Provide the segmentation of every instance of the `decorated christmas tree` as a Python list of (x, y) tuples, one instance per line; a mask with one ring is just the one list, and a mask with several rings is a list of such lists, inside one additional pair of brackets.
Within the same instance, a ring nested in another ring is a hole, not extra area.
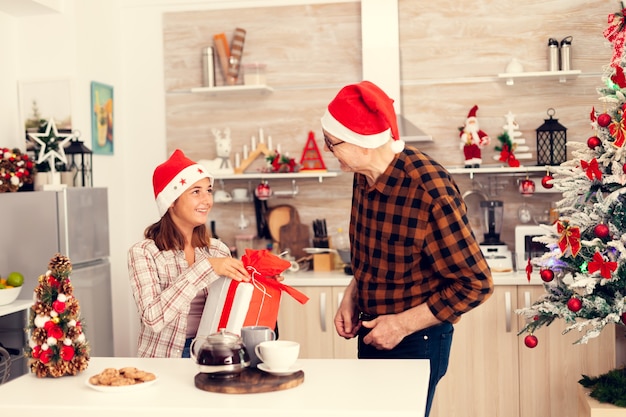
[(35, 302), (31, 308), (28, 326), (29, 338), (25, 353), (28, 358), (30, 370), (39, 377), (58, 377), (66, 375), (75, 375), (87, 368), (89, 359), (89, 347), (83, 332), (79, 315), (80, 309), (78, 301), (73, 295), (73, 287), (70, 280), (72, 265), (68, 257), (57, 254), (50, 261), (47, 272), (39, 277), (38, 284), (34, 291), (35, 295)]
[(585, 142), (567, 143), (574, 148), (572, 158), (559, 166), (550, 168), (553, 178), (549, 181), (563, 196), (557, 205), (560, 216), (553, 226), (546, 226), (546, 235), (534, 239), (547, 245), (550, 250), (540, 258), (530, 261), (527, 270), (538, 267), (546, 293), (531, 306), (517, 311), (526, 317), (527, 323), (520, 334), (526, 333), (525, 342), (528, 347), (535, 347), (540, 339), (533, 333), (542, 326), (551, 324), (557, 318), (566, 321), (565, 333), (575, 330), (582, 333), (576, 343), (587, 343), (590, 338), (597, 337), (606, 326), (612, 324), (623, 325), (626, 321), (626, 174), (626, 80), (623, 69), (626, 62), (624, 55), (624, 41), (626, 37), (624, 14), (626, 10), (622, 3), (622, 11), (609, 15), (609, 26), (603, 34), (613, 45), (613, 58), (602, 75), (603, 86), (598, 89), (601, 104), (591, 109), (589, 117), (594, 132)]

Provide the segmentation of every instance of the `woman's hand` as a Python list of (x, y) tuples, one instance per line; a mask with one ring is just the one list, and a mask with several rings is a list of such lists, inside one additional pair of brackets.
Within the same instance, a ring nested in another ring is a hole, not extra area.
[(245, 268), (243, 264), (240, 260), (230, 257), (224, 257), (222, 258), (210, 258), (208, 259), (212, 266), (215, 271), (218, 275), (227, 277), (237, 281), (249, 282), (251, 280), (250, 276)]

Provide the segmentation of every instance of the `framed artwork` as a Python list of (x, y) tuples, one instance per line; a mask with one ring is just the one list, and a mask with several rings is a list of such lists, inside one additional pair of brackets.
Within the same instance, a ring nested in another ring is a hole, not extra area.
[(46, 80), (18, 81), (19, 110), (20, 118), (25, 130), (26, 150), (32, 150), (37, 146), (28, 137), (28, 133), (37, 133), (42, 121), (46, 122), (53, 120), (59, 132), (72, 132), (71, 105), (71, 81), (68, 79), (44, 79)]
[(112, 86), (93, 81), (91, 83), (91, 110), (92, 150), (93, 154), (99, 154), (112, 155), (114, 148), (114, 135), (113, 112), (114, 99)]

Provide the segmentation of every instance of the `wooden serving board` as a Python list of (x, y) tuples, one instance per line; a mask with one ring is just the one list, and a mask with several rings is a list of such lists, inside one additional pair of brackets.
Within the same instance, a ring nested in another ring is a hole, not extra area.
[(304, 372), (301, 370), (289, 375), (274, 375), (252, 368), (246, 368), (237, 376), (229, 378), (218, 378), (209, 376), (209, 374), (199, 373), (195, 376), (194, 381), (196, 387), (202, 390), (213, 392), (231, 394), (236, 394), (259, 393), (277, 391), (293, 388), (303, 383), (304, 379)]
[(310, 246), (310, 236), (309, 227), (301, 223), (296, 209), (291, 207), (290, 219), (288, 223), (280, 227), (280, 236), (279, 245), (281, 251), (289, 250), (289, 255), (298, 259), (307, 255), (303, 248)]

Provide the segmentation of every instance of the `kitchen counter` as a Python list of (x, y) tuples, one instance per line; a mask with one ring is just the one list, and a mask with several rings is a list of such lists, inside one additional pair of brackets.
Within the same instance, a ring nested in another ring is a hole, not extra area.
[[(226, 394), (207, 392), (194, 387), (194, 375), (198, 372), (195, 363), (190, 359), (112, 358), (96, 357), (91, 359), (87, 370), (78, 375), (58, 378), (38, 378), (30, 373), (0, 386), (0, 407), (2, 415), (19, 416), (49, 415), (91, 417), (119, 415), (124, 416), (174, 416), (275, 417), (315, 416), (344, 417), (416, 417), (424, 414), (429, 372), (428, 360), (352, 360), (330, 359), (301, 359), (297, 362), (305, 373), (304, 382), (295, 388), (268, 393), (246, 394)], [(119, 368), (130, 366), (155, 373), (158, 379), (153, 385), (140, 389), (116, 393), (96, 391), (85, 384), (89, 377), (109, 367)]]
[[(348, 285), (353, 276), (347, 275), (341, 270), (333, 270), (335, 271), (323, 272), (309, 271), (293, 273), (288, 272), (284, 274), (285, 277), (284, 284), (294, 287), (305, 286), (339, 286), (344, 287)], [(542, 282), (539, 276), (538, 272), (534, 272), (531, 277), (530, 284), (527, 278), (525, 272), (514, 272), (510, 273), (493, 273), (494, 285), (541, 285)]]

